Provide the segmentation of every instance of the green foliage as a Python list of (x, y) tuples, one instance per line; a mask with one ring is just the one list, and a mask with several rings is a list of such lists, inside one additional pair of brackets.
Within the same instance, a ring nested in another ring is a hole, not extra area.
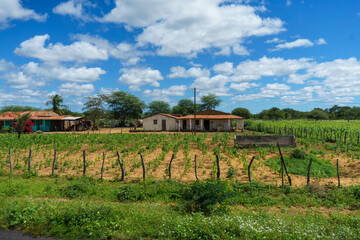
[[(307, 176), (307, 172), (310, 159), (312, 158), (313, 160), (311, 167), (311, 176), (316, 177), (323, 178), (332, 177), (336, 176), (336, 170), (334, 166), (329, 161), (321, 159), (312, 154), (308, 154), (306, 157), (306, 151), (305, 153), (301, 150), (294, 150), (293, 155), (289, 157), (284, 156), (284, 160), (289, 174), (293, 174), (298, 175)], [(281, 171), (281, 164), (279, 156), (278, 158), (272, 158), (267, 160), (265, 164), (269, 166), (276, 171), (280, 173)], [(296, 156), (294, 158), (294, 151)]]
[(219, 97), (214, 94), (209, 94), (200, 98), (202, 99), (200, 100), (202, 104), (200, 105), (200, 109), (203, 110), (214, 109), (218, 106), (219, 106), (222, 101)]
[(228, 169), (227, 174), (227, 179), (228, 177), (231, 181), (233, 179), (236, 173), (236, 171), (232, 166)]
[(162, 101), (152, 101), (152, 102), (148, 104), (147, 108), (148, 110), (146, 114), (149, 115), (151, 115), (159, 113), (167, 113), (167, 114), (171, 112), (170, 104), (166, 102)]
[(293, 158), (300, 159), (304, 159), (308, 158), (308, 155), (304, 148), (296, 148), (292, 151), (291, 156)]
[(252, 115), (248, 109), (239, 107), (234, 109), (233, 108), (232, 114), (238, 116), (244, 117), (244, 118), (248, 119), (252, 117)]
[(216, 212), (222, 212), (227, 209), (224, 204), (227, 199), (232, 195), (232, 191), (228, 184), (224, 181), (216, 180), (208, 180), (205, 182), (196, 181), (186, 188), (182, 195), (182, 201), (179, 207), (187, 212), (201, 212), (207, 215)]
[(141, 100), (137, 97), (133, 95), (123, 91), (115, 91), (107, 98), (106, 99), (107, 104), (108, 102), (109, 108), (110, 110), (116, 119), (120, 119), (123, 125), (127, 120), (137, 119), (141, 118), (142, 113), (146, 106), (146, 104)]
[(61, 196), (71, 199), (76, 198), (94, 195), (95, 193), (94, 182), (95, 180), (91, 178), (87, 177), (82, 177), (78, 179), (74, 179), (61, 189)]

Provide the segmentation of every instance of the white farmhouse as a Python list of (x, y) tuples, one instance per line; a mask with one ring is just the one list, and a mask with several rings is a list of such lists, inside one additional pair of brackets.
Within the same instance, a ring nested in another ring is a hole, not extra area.
[(152, 115), (143, 119), (143, 127), (144, 131), (178, 131), (180, 128), (180, 120), (181, 115), (174, 115), (161, 113), (157, 113), (159, 114)]

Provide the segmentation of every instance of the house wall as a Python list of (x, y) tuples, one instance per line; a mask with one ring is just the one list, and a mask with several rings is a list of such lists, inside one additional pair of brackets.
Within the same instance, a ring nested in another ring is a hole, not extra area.
[[(222, 131), (229, 131), (228, 119), (220, 120), (211, 120), (210, 118), (210, 131), (217, 131), (219, 125), (219, 130), (222, 129)], [(188, 131), (194, 129), (194, 123), (195, 123), (194, 119), (191, 119), (191, 128), (190, 125), (190, 119), (187, 119), (186, 122), (186, 129), (182, 129), (181, 127), (181, 130), (185, 130)], [(200, 124), (196, 125), (196, 130), (199, 131), (204, 131), (201, 129), (204, 129), (204, 123), (205, 119), (198, 119)], [(182, 124), (181, 122), (181, 126), (182, 128)], [(202, 123), (200, 122), (203, 121)], [(230, 126), (231, 128), (231, 125)]]
[(35, 126), (32, 127), (33, 131), (41, 130), (42, 131), (47, 132), (51, 131), (51, 120), (31, 120), (34, 122)]
[[(158, 114), (159, 115), (156, 115), (143, 119), (143, 127), (144, 131), (162, 131), (162, 120), (166, 120), (166, 131), (177, 131), (179, 128), (180, 121), (176, 119)], [(154, 124), (154, 120), (157, 120), (157, 124)]]

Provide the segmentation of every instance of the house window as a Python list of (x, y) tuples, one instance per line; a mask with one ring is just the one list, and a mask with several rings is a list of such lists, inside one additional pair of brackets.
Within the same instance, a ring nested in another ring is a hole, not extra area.
[(156, 125), (157, 125), (157, 120), (155, 120), (157, 119), (153, 120), (153, 124)]
[(196, 120), (196, 125), (200, 125), (200, 121), (198, 120)]

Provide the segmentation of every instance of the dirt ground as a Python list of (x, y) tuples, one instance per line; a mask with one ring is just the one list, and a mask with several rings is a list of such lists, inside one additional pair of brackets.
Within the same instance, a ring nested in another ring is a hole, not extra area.
[[(211, 139), (214, 133), (209, 133), (209, 137), (206, 141), (209, 151), (205, 154), (194, 145), (190, 145), (190, 152), (188, 156), (181, 147), (173, 160), (171, 171), (172, 179), (186, 182), (195, 181), (195, 154), (197, 157), (197, 175), (199, 179), (215, 178), (216, 164), (216, 158), (213, 153), (212, 148)], [(235, 168), (235, 174), (233, 180), (244, 182), (248, 182), (248, 176), (247, 167), (250, 161), (253, 156), (259, 156), (259, 151), (246, 149), (243, 150), (239, 149), (240, 157), (232, 157), (225, 153), (221, 153), (220, 166), (220, 178), (227, 178), (227, 173), (230, 167)], [(351, 158), (340, 154), (326, 153), (323, 159), (329, 159), (335, 167), (337, 159), (339, 159), (341, 182), (343, 186), (355, 185), (360, 184), (360, 160)], [(275, 185), (281, 185), (281, 175), (265, 165), (267, 159), (276, 157), (280, 154), (276, 151), (267, 151), (265, 155), (255, 159), (251, 168), (251, 176), (252, 180)], [(164, 160), (157, 160), (162, 151), (161, 147), (152, 152), (144, 154), (144, 158), (147, 178), (155, 179), (159, 180), (168, 178), (168, 169), (170, 160), (172, 155), (172, 150), (165, 155)], [(79, 176), (83, 174), (83, 162), (82, 151), (70, 153), (59, 152), (57, 156), (58, 167), (55, 169), (55, 173), (61, 176)], [(135, 153), (121, 158), (125, 167), (126, 175), (125, 180), (129, 182), (142, 180), (142, 171), (140, 155)], [(32, 158), (32, 165), (40, 176), (50, 176), (53, 156), (53, 151), (34, 151)], [(108, 152), (106, 154), (104, 168), (104, 179), (111, 180), (120, 178), (121, 172), (116, 153)], [(100, 179), (103, 157), (103, 153), (101, 149), (100, 151), (86, 154), (87, 164), (86, 174)], [(14, 153), (14, 159), (18, 159), (18, 161), (22, 167), (14, 170), (16, 174), (21, 174), (28, 169), (24, 162), (28, 155), (28, 151), (21, 151)], [(100, 134), (122, 133), (129, 133), (130, 128), (102, 128), (98, 131), (91, 131), (77, 132), (83, 134), (102, 133)], [(310, 182), (324, 185), (337, 185), (338, 181), (336, 177), (330, 178), (312, 178)], [(297, 175), (291, 175), (292, 183), (294, 187), (301, 187), (306, 185), (306, 177)], [(169, 132), (159, 132), (155, 134), (169, 134)], [(229, 144), (233, 144), (233, 139), (229, 139)], [(289, 183), (285, 175), (285, 184)], [(133, 134), (144, 134), (142, 133), (130, 133)], [(6, 169), (10, 166), (3, 166)], [(289, 154), (285, 152), (284, 155)]]

